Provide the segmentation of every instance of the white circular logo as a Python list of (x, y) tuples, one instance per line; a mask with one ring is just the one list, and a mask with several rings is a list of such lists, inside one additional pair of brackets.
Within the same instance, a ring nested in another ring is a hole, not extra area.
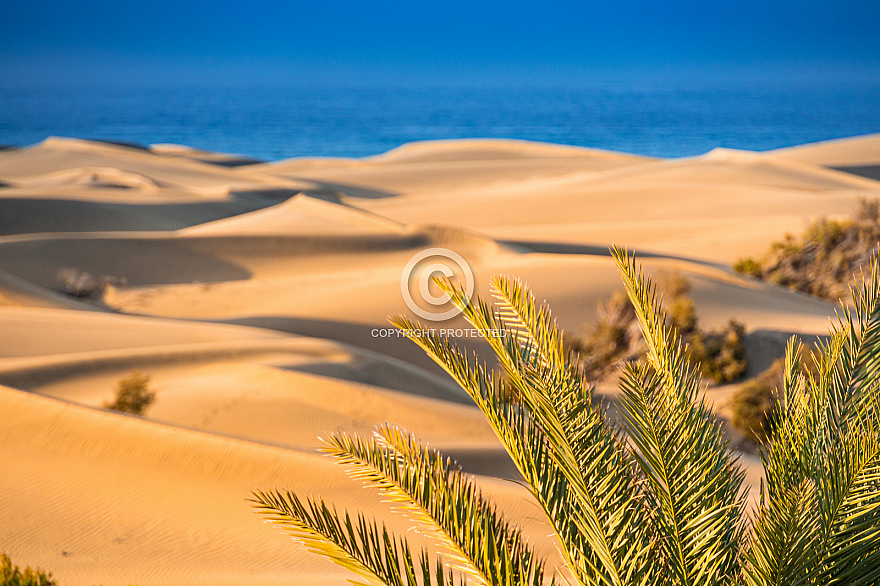
[(449, 279), (456, 279), (463, 284), (466, 295), (469, 299), (474, 293), (474, 278), (471, 268), (462, 256), (450, 250), (442, 248), (430, 248), (417, 253), (406, 263), (401, 276), (401, 292), (405, 303), (412, 312), (421, 318), (432, 321), (445, 321), (461, 313), (446, 293), (434, 294), (431, 290), (431, 278), (443, 276)]

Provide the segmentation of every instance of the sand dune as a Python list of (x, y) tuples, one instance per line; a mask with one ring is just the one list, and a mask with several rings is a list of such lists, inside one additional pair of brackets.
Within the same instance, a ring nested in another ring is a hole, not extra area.
[(240, 155), (207, 151), (183, 145), (165, 143), (160, 144), (153, 144), (148, 147), (150, 151), (157, 154), (170, 157), (179, 157), (225, 167), (236, 167), (264, 162), (260, 160)]
[(569, 157), (575, 158), (621, 162), (644, 160), (649, 158), (610, 151), (563, 145), (550, 144), (521, 140), (483, 139), (461, 139), (457, 140), (445, 140), (425, 141), (408, 143), (382, 154), (369, 158), (373, 161), (385, 163), (412, 163), (505, 160), (516, 160), (535, 159), (545, 161), (549, 159)]
[(133, 189), (143, 191), (158, 191), (161, 186), (155, 181), (144, 175), (112, 168), (98, 167), (80, 167), (73, 169), (67, 169), (19, 179), (18, 185), (41, 188), (48, 188), (72, 185), (90, 188), (102, 188)]
[[(30, 559), (52, 568), (57, 578), (68, 584), (116, 583), (261, 584), (346, 584), (340, 572), (300, 550), (273, 528), (265, 525), (251, 512), (246, 499), (253, 487), (287, 486), (307, 494), (317, 493), (341, 504), (381, 514), (388, 508), (320, 456), (108, 413), (0, 387), (0, 460), (6, 473), (0, 477), (0, 515), (4, 528), (4, 548), (17, 559)], [(485, 486), (537, 533), (541, 531), (535, 509), (516, 485), (486, 479)]]
[(771, 156), (821, 165), (875, 180), (880, 180), (880, 135), (872, 134), (858, 137), (847, 138), (787, 148), (769, 152)]
[(689, 159), (641, 163), (633, 167), (517, 181), (515, 185), (487, 186), (449, 190), (441, 196), (408, 194), (392, 198), (360, 201), (357, 205), (407, 224), (430, 215), (435, 221), (466, 226), (500, 239), (559, 242), (590, 245), (614, 242), (680, 254), (699, 249), (704, 257), (727, 261), (764, 250), (767, 242), (789, 231), (800, 232), (809, 219), (824, 215), (847, 215), (854, 210), (860, 197), (880, 196), (880, 183), (808, 164), (775, 161), (756, 155), (726, 151)]
[(829, 167), (841, 167), (863, 165), (875, 165), (880, 163), (880, 133), (846, 138), (790, 147), (769, 152), (768, 154), (782, 158), (806, 162)]
[[(680, 272), (690, 280), (701, 323), (714, 328), (734, 317), (746, 324), (756, 369), (777, 355), (787, 335), (824, 333), (833, 305), (741, 277), (728, 268), (733, 259), (763, 252), (770, 242), (822, 215), (846, 216), (862, 197), (880, 197), (871, 169), (880, 164), (877, 135), (763, 153), (717, 150), (696, 158), (660, 160), (582, 148), (503, 140), (436, 141), (410, 144), (367, 159), (301, 158), (272, 163), (169, 144), (146, 147), (54, 138), (28, 149), (0, 151), (0, 386), (0, 526), (4, 527), (2, 548), (20, 562), (47, 567), (65, 584), (342, 584), (344, 574), (293, 544), (251, 513), (246, 500), (252, 487), (285, 486), (384, 516), (387, 507), (315, 452), (318, 436), (337, 429), (366, 433), (378, 422), (396, 421), (458, 458), (551, 555), (540, 513), (521, 488), (505, 480), (515, 474), (500, 445), (467, 397), (409, 341), (384, 331), (388, 314), (411, 314), (401, 295), (401, 271), (413, 255), (432, 247), (456, 252), (472, 268), (477, 291), (485, 295), (490, 274), (522, 277), (568, 330), (578, 332), (595, 316), (595, 306), (621, 286), (607, 249), (613, 243), (635, 249), (648, 272)], [(101, 410), (120, 378), (133, 369), (150, 374), (158, 399), (144, 419)], [(87, 273), (99, 283), (90, 296), (72, 298), (58, 277), (65, 268)], [(709, 397), (723, 416), (733, 387), (710, 388)], [(749, 486), (758, 487), (761, 469), (753, 457), (743, 458)], [(459, 338), (466, 350), (486, 351), (479, 339)], [(460, 329), (465, 323), (456, 317), (435, 327)]]
[(195, 188), (222, 187), (251, 183), (246, 177), (231, 170), (182, 158), (163, 157), (153, 153), (147, 149), (90, 141), (51, 137), (30, 149), (0, 151), (0, 177), (13, 180), (34, 175), (44, 175), (61, 171), (86, 167), (114, 168), (123, 171), (138, 173), (154, 180)]
[(310, 183), (301, 183), (267, 174), (234, 171), (225, 164), (206, 162), (194, 156), (183, 156), (178, 148), (173, 157), (167, 151), (80, 140), (51, 138), (30, 149), (11, 149), (0, 152), (0, 235), (42, 232), (151, 230), (173, 230), (257, 210), (281, 202), (314, 185)]
[(229, 235), (290, 235), (303, 234), (326, 235), (378, 233), (400, 233), (406, 228), (403, 224), (359, 209), (328, 202), (323, 199), (317, 199), (306, 194), (302, 194), (292, 198), (281, 205), (213, 222), (207, 222), (180, 232), (186, 235), (208, 235), (212, 234)]
[(369, 200), (378, 200), (406, 193), (444, 194), (449, 191), (468, 186), (509, 185), (528, 179), (562, 176), (584, 171), (595, 172), (639, 164), (651, 160), (642, 157), (589, 149), (516, 141), (436, 141), (406, 145), (382, 155), (355, 163), (347, 161), (338, 166), (330, 164), (304, 168), (301, 159), (253, 167), (261, 171), (290, 179), (311, 181), (354, 198)]

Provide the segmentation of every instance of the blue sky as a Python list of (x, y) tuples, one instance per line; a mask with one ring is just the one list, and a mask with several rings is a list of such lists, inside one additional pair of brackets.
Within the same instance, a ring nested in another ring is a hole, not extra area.
[(677, 74), (795, 76), (880, 78), (880, 3), (875, 0), (676, 0), (662, 3), (643, 0), (535, 2), (509, 1), (403, 1), (399, 0), (286, 2), (276, 1), (195, 3), (183, 0), (0, 1), (0, 73), (6, 81), (82, 80), (130, 78), (147, 82), (178, 78), (220, 80), (290, 77), (342, 81), (361, 78), (410, 80), (499, 79), (562, 81), (633, 73), (662, 76)]

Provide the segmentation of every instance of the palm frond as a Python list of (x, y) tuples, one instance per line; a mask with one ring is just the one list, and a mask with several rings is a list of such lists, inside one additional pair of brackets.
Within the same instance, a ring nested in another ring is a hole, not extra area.
[(762, 505), (766, 499), (784, 499), (793, 488), (798, 486), (806, 479), (812, 479), (812, 448), (815, 431), (815, 402), (813, 390), (818, 387), (817, 379), (801, 370), (803, 345), (795, 335), (787, 343), (783, 387), (777, 393), (774, 401), (773, 439), (769, 444), (759, 445), (758, 450), (765, 470), (766, 493), (761, 492)]
[(868, 276), (862, 274), (860, 279), (850, 290), (853, 310), (842, 304), (831, 338), (835, 340), (839, 339), (840, 350), (829, 373), (829, 391), (827, 399), (829, 429), (845, 431), (853, 427), (862, 427), (865, 421), (874, 421), (880, 412), (877, 408), (880, 397), (880, 258), (876, 253), (872, 258)]
[(520, 402), (512, 407), (498, 392), (495, 376), (487, 375), (485, 367), (475, 367), (448, 341), (437, 339), (421, 327), (400, 317), (392, 321), (400, 327), (469, 392), (495, 429), (557, 530), (569, 566), (581, 583), (624, 584), (643, 583), (646, 572), (632, 562), (645, 555), (652, 546), (647, 534), (638, 476), (619, 433), (604, 422), (604, 410), (592, 405), (592, 390), (579, 375), (576, 364), (565, 357), (560, 336), (548, 310), (537, 308), (533, 298), (520, 283), (498, 278), (494, 283), (495, 295), (500, 301), (498, 310), (479, 300), (472, 302), (461, 289), (442, 279), (439, 285), (493, 348)]
[[(817, 527), (813, 547), (815, 562), (809, 575), (812, 583), (869, 584), (877, 580), (880, 566), (880, 481), (878, 474), (878, 408), (880, 377), (880, 269), (876, 253), (871, 262), (870, 274), (851, 289), (853, 309), (842, 305), (827, 341), (821, 342), (814, 356), (818, 374), (799, 372), (800, 343), (792, 339), (787, 350), (785, 386), (777, 401), (776, 410), (778, 415), (771, 443), (760, 448), (767, 479), (767, 498), (762, 498), (759, 519), (772, 515), (783, 515), (785, 496), (806, 483), (816, 487), (810, 494), (810, 507), (815, 510)], [(771, 538), (765, 533), (757, 532), (752, 548), (773, 551), (771, 546), (760, 542)], [(787, 580), (773, 583), (793, 584), (798, 582)], [(781, 565), (781, 558), (772, 563)]]
[[(724, 585), (744, 582), (749, 586), (871, 585), (880, 583), (880, 259), (872, 258), (870, 275), (853, 288), (853, 308), (842, 307), (831, 333), (814, 354), (815, 372), (802, 369), (803, 346), (795, 337), (788, 343), (782, 390), (776, 394), (772, 438), (759, 449), (766, 477), (755, 519), (747, 526), (742, 473), (706, 400), (698, 370), (691, 365), (679, 336), (667, 324), (654, 286), (626, 251), (612, 250), (649, 348), (646, 361), (624, 365), (621, 378), (621, 426), (606, 421), (606, 407), (597, 403), (574, 358), (564, 351), (560, 331), (546, 306), (538, 304), (522, 282), (499, 277), (491, 282), (495, 304), (472, 299), (446, 279), (437, 282), (492, 348), (503, 372), (495, 372), (474, 355), (465, 355), (454, 343), (403, 317), (391, 320), (468, 392), (506, 448), (529, 489), (546, 514), (572, 577), (583, 586)], [(515, 526), (504, 518), (457, 465), (390, 424), (367, 440), (341, 433), (331, 437), (325, 450), (350, 467), (353, 476), (375, 487), (415, 521), (449, 554), (445, 559), (422, 550), (414, 556), (405, 540), (374, 521), (328, 507), (321, 501), (276, 491), (255, 493), (255, 508), (312, 550), (355, 573), (360, 585), (419, 586), (463, 584), (540, 586), (544, 579), (544, 566)]]
[(365, 440), (339, 432), (328, 439), (325, 451), (350, 468), (353, 476), (379, 489), (440, 541), (439, 545), (448, 551), (457, 568), (470, 574), (479, 584), (537, 586), (544, 584), (544, 564), (525, 542), (519, 530), (510, 525), (483, 496), (470, 478), (456, 465), (437, 452), (421, 444), (410, 434), (390, 425), (378, 427), (373, 440)]
[(816, 489), (812, 480), (804, 480), (800, 485), (794, 486), (762, 506), (754, 527), (754, 534), (744, 557), (744, 579), (749, 586), (787, 585), (792, 586), (814, 584), (819, 557), (818, 546), (819, 513), (817, 509)]
[(875, 585), (880, 578), (880, 439), (876, 431), (868, 432), (857, 430), (847, 435), (823, 461), (817, 473), (820, 526), (818, 546), (819, 552), (820, 584)]
[[(563, 349), (561, 332), (546, 305), (538, 305), (533, 296), (520, 280), (497, 276), (491, 280), (491, 287), (498, 306), (498, 315), (506, 330), (524, 351), (525, 356), (534, 356), (537, 361), (544, 365), (569, 370), (574, 363), (566, 361), (567, 356)], [(577, 373), (573, 371), (569, 375), (577, 377)]]
[(613, 254), (638, 318), (648, 349), (647, 363), (625, 365), (621, 383), (624, 426), (637, 449), (633, 453), (649, 483), (648, 497), (655, 513), (652, 519), (661, 538), (662, 557), (670, 575), (680, 584), (693, 585), (730, 584), (739, 574), (739, 542), (743, 528), (741, 522), (745, 501), (742, 485), (744, 474), (727, 448), (720, 425), (702, 395), (699, 371), (690, 364), (677, 333), (668, 326), (653, 284), (642, 273), (629, 253), (615, 249)]
[(422, 550), (416, 563), (406, 539), (392, 535), (387, 528), (367, 519), (360, 513), (355, 520), (346, 512), (340, 514), (320, 500), (308, 499), (304, 504), (295, 493), (254, 492), (253, 502), (258, 513), (268, 520), (280, 526), (314, 553), (320, 554), (359, 577), (351, 583), (367, 586), (464, 586), (464, 580), (456, 579), (452, 571), (445, 571), (443, 561), (438, 558), (432, 561), (426, 551)]
[(525, 484), (542, 508), (550, 521), (562, 555), (568, 567), (581, 584), (587, 584), (591, 566), (584, 558), (581, 535), (575, 519), (575, 504), (565, 476), (549, 453), (549, 446), (542, 431), (530, 418), (521, 404), (509, 401), (508, 391), (500, 377), (493, 373), (474, 356), (469, 360), (458, 347), (447, 339), (435, 336), (419, 324), (402, 317), (395, 317), (390, 320), (450, 374), (455, 381), (467, 391), (484, 414), (524, 479)]

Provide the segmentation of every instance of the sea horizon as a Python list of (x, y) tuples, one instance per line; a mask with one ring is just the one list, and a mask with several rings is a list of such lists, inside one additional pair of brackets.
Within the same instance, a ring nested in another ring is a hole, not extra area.
[(532, 86), (495, 80), (417, 85), (400, 79), (381, 81), (204, 81), (169, 80), (153, 83), (126, 80), (79, 86), (47, 83), (0, 84), (0, 146), (27, 146), (55, 136), (149, 144), (172, 143), (208, 150), (228, 152), (270, 161), (300, 156), (361, 157), (380, 154), (407, 142), (442, 139), (485, 138), (519, 139), (619, 151), (648, 156), (675, 157), (699, 155), (717, 147), (758, 151), (880, 132), (880, 80), (862, 77), (828, 84), (819, 79), (682, 78), (665, 81), (623, 77), (561, 83), (542, 80)]

